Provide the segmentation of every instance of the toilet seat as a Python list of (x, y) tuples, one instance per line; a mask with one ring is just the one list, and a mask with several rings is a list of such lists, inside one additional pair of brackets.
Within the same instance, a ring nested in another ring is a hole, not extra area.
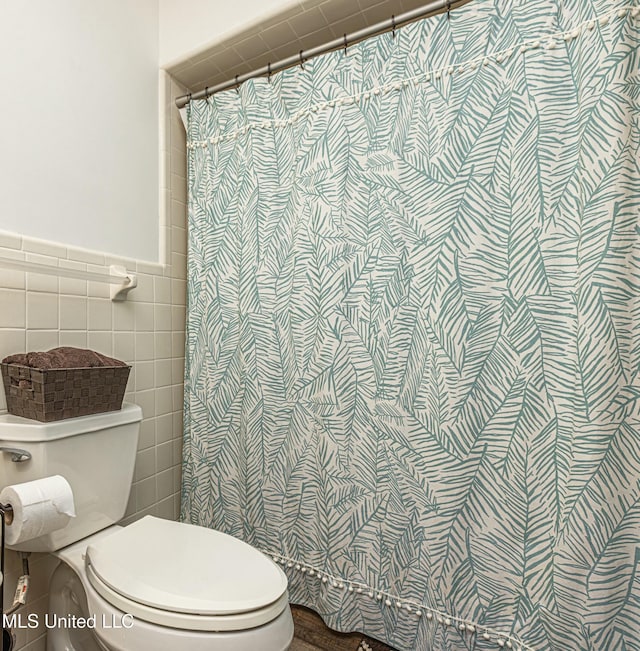
[(101, 582), (92, 571), (91, 567), (87, 565), (87, 576), (92, 586), (100, 596), (123, 613), (132, 615), (137, 619), (167, 627), (184, 630), (210, 632), (225, 632), (240, 631), (258, 627), (275, 620), (288, 606), (288, 597), (286, 593), (277, 601), (259, 610), (233, 615), (226, 615), (212, 616), (180, 613), (151, 607), (135, 602), (124, 597)]
[(86, 551), (86, 572), (90, 583), (103, 598), (122, 611), (146, 621), (173, 628), (204, 631), (237, 631), (259, 626), (275, 619), (288, 605), (286, 577), (280, 568), (260, 552), (244, 542), (220, 532), (202, 527), (147, 516), (142, 519), (90, 544)]

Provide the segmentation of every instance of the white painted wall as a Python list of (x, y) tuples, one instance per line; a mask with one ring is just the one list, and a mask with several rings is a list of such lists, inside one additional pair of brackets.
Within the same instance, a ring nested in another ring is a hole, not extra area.
[(0, 109), (0, 229), (67, 244), (150, 261), (158, 261), (158, 203), (158, 0), (0, 0), (0, 83), (2, 102)]
[[(167, 68), (183, 61), (207, 48), (284, 11), (300, 4), (297, 0), (159, 0), (160, 16), (159, 26), (160, 44), (160, 67)], [(352, 3), (356, 0), (345, 0)], [(308, 0), (306, 4), (314, 4)]]

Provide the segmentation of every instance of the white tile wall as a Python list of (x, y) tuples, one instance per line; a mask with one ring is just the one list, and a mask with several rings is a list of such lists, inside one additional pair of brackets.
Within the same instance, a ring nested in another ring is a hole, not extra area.
[[(160, 77), (161, 120), (167, 116), (160, 135), (162, 153), (161, 222), (164, 265), (135, 261), (0, 232), (0, 257), (32, 261), (54, 266), (107, 273), (109, 264), (120, 264), (138, 274), (138, 287), (130, 292), (126, 302), (110, 302), (106, 284), (36, 274), (0, 268), (0, 359), (12, 353), (46, 349), (61, 345), (92, 348), (130, 363), (133, 367), (124, 399), (142, 406), (144, 417), (141, 428), (133, 485), (124, 523), (149, 514), (176, 520), (179, 512), (186, 279), (186, 152), (184, 131), (172, 98), (186, 91), (162, 71)], [(32, 582), (23, 617), (32, 612), (45, 613), (49, 578), (57, 563), (53, 556), (33, 553), (30, 559)], [(16, 648), (22, 651), (45, 651), (44, 629), (17, 629)], [(11, 604), (21, 566), (17, 553), (9, 552), (6, 559), (5, 604)], [(0, 410), (6, 409), (4, 391), (0, 390)]]

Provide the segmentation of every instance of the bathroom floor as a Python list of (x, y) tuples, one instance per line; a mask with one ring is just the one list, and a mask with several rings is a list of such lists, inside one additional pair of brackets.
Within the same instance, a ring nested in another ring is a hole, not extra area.
[(309, 609), (299, 606), (291, 606), (295, 629), (295, 636), (289, 651), (394, 651), (391, 647), (358, 633), (340, 633), (329, 629), (318, 615)]

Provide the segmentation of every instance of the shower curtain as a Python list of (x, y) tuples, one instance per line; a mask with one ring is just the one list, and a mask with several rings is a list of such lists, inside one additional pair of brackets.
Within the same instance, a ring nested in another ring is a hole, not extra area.
[(528, 649), (537, 651), (640, 650), (640, 126), (639, 7), (628, 0), (475, 0), (462, 8), (308, 61), (302, 65), (190, 104), (188, 124), (189, 228), (187, 354), (182, 519), (240, 537), (273, 557), (289, 576), (291, 602), (313, 607), (335, 630), (358, 630), (402, 650)]

